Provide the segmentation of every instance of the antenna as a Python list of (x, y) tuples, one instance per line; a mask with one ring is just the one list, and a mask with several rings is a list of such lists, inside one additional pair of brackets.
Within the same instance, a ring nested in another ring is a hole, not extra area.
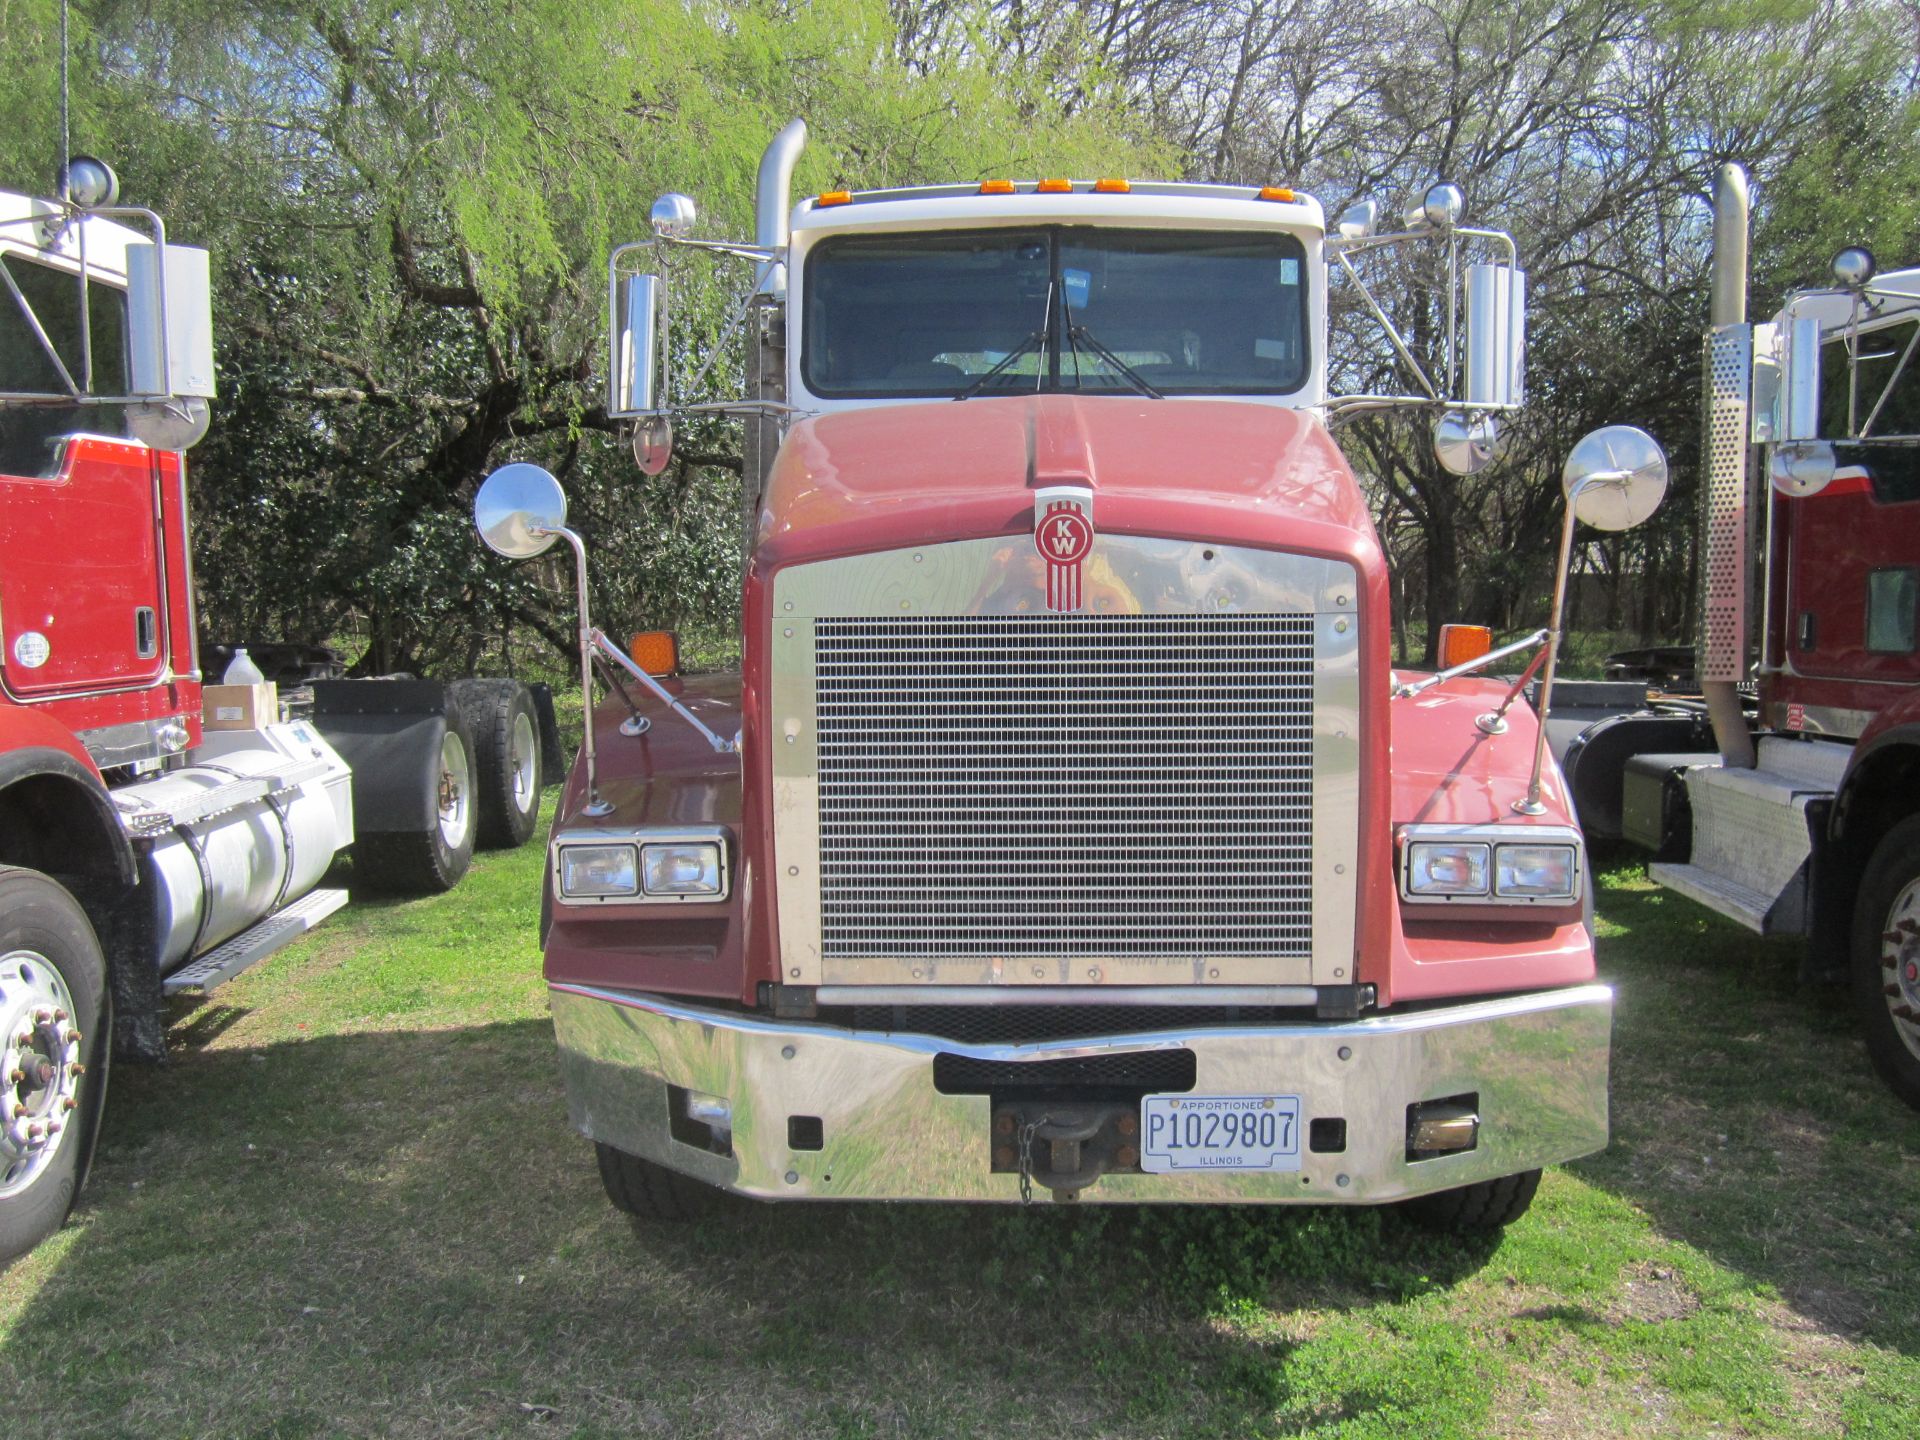
[[(62, 0), (60, 11), (60, 113), (61, 139), (59, 175), (63, 189), (67, 182), (70, 159), (69, 51), (69, 0)], [(63, 201), (68, 198), (64, 192), (60, 197)]]

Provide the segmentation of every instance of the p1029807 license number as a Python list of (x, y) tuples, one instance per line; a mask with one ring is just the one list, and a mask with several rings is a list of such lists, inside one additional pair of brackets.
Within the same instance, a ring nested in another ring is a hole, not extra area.
[(1298, 1096), (1231, 1096), (1149, 1095), (1141, 1101), (1141, 1168), (1149, 1173), (1228, 1169), (1263, 1171), (1288, 1171), (1300, 1168), (1300, 1102)]

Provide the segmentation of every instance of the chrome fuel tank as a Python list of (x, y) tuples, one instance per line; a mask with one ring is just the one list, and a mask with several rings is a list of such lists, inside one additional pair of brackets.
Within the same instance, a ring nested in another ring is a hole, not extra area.
[(293, 722), (250, 731), (212, 732), (188, 765), (113, 792), (139, 858), (141, 896), (152, 931), (159, 971), (168, 973), (314, 888), (339, 850), (352, 842), (351, 776), (347, 765), (309, 723)]

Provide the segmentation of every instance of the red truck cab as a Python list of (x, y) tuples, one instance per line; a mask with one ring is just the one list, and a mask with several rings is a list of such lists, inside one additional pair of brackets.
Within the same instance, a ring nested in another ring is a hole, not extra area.
[[(726, 247), (760, 264), (749, 320), (749, 541), (741, 675), (668, 677), (651, 700), (601, 706), (555, 822), (547, 877), (545, 963), (572, 1122), (594, 1142), (613, 1203), (657, 1218), (689, 1215), (718, 1189), (764, 1198), (1320, 1203), (1405, 1201), (1450, 1226), (1500, 1225), (1524, 1212), (1542, 1167), (1605, 1145), (1611, 991), (1595, 982), (1585, 855), (1554, 767), (1535, 771), (1537, 725), (1510, 687), (1465, 673), (1424, 682), (1390, 667), (1387, 571), (1357, 480), (1331, 436), (1325, 315), (1329, 247), (1439, 236), (1458, 219), (1441, 195), (1434, 232), (1376, 238), (1357, 220), (1331, 243), (1317, 201), (1285, 188), (1028, 181), (821, 196), (787, 212), (786, 183), (804, 128), (789, 127), (762, 165), (760, 245)], [(615, 401), (635, 416), (643, 460), (666, 441), (646, 368), (656, 350), (651, 277), (629, 280), (615, 254)], [(566, 531), (557, 486), (517, 509), (479, 506), (489, 544), (519, 555)], [(1461, 229), (1506, 245), (1475, 324), (1480, 359), (1519, 336), (1510, 241)], [(1517, 404), (1517, 384), (1454, 415), (1476, 426)], [(684, 196), (655, 206), (662, 242), (684, 235)], [(582, 617), (589, 649), (621, 654)]]

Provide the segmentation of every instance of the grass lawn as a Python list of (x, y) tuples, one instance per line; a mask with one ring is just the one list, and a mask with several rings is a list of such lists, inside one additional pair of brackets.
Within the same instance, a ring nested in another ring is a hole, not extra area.
[(170, 1068), (116, 1071), (100, 1161), (69, 1228), (0, 1277), (0, 1395), (22, 1435), (1046, 1436), (1920, 1435), (1920, 1122), (1871, 1078), (1839, 997), (1797, 989), (1793, 947), (1760, 942), (1619, 870), (1600, 902), (1603, 968), (1619, 989), (1612, 1148), (1546, 1178), (1532, 1214), (1498, 1241), (1469, 1246), (1428, 1237), (1382, 1212), (743, 1206), (701, 1230), (636, 1229), (603, 1202), (588, 1145), (566, 1128), (534, 943), (539, 848), (484, 859), (451, 897), (355, 907), (176, 1020)]

